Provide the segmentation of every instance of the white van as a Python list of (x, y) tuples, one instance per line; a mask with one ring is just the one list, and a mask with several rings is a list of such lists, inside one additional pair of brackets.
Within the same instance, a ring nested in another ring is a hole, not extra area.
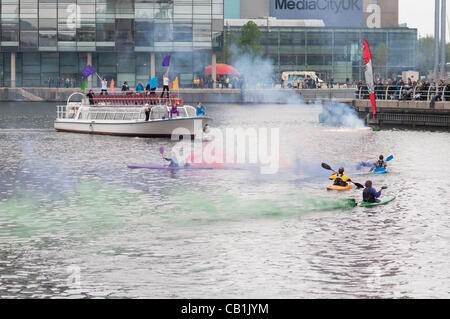
[(281, 76), (282, 80), (282, 87), (285, 88), (298, 88), (299, 79), (301, 84), (302, 83), (307, 80), (308, 76), (315, 80), (317, 87), (320, 88), (323, 82), (317, 75), (316, 72), (310, 71), (285, 71), (287, 72), (283, 72)]

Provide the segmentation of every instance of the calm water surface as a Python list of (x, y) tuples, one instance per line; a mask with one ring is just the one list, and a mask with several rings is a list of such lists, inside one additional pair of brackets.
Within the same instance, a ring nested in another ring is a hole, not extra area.
[[(158, 147), (169, 148), (175, 144), (169, 140), (60, 133), (54, 132), (55, 105), (51, 103), (1, 103), (0, 109), (0, 298), (92, 298), (96, 297), (167, 298), (413, 298), (450, 298), (450, 220), (449, 215), (450, 181), (449, 177), (450, 133), (391, 129), (379, 132), (327, 128), (316, 123), (320, 108), (294, 105), (211, 105), (207, 110), (214, 119), (212, 127), (280, 128), (280, 146), (283, 163), (288, 165), (297, 159), (297, 170), (283, 170), (275, 175), (262, 175), (256, 170), (148, 171), (127, 169), (128, 164), (161, 164)], [(353, 180), (362, 183), (370, 177), (376, 186), (390, 186), (383, 196), (398, 196), (394, 202), (383, 207), (323, 210), (320, 203), (345, 196), (361, 199), (361, 191), (352, 190), (344, 194), (326, 193), (328, 173), (319, 167), (322, 161), (336, 167), (344, 164)], [(356, 170), (358, 161), (374, 161), (380, 154), (396, 156), (390, 164), (391, 173), (380, 177)]]

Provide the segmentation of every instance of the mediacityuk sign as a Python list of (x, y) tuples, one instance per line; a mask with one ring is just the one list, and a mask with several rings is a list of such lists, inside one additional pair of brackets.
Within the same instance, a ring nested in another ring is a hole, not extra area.
[(343, 27), (363, 27), (363, 0), (270, 0), (270, 15), (279, 19), (297, 19), (301, 20), (306, 19), (318, 19), (323, 20), (326, 26)]

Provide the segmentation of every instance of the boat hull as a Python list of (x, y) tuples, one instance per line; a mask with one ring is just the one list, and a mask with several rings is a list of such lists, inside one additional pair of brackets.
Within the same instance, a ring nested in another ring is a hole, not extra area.
[(205, 117), (200, 118), (190, 118), (170, 119), (146, 121), (139, 120), (135, 121), (96, 121), (92, 120), (84, 121), (65, 119), (57, 119), (54, 123), (54, 127), (57, 131), (68, 132), (96, 134), (127, 136), (154, 137), (170, 137), (175, 131), (179, 135), (189, 135), (194, 136), (202, 132), (203, 127), (212, 119)]

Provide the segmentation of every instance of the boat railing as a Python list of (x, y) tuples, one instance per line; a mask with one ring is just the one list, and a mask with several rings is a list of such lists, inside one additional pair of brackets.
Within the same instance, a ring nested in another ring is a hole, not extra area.
[[(405, 85), (401, 86), (391, 85), (384, 85), (378, 88), (376, 87), (374, 92), (375, 94), (376, 100), (401, 100), (424, 101), (430, 101), (434, 98), (444, 101), (450, 100), (450, 92), (449, 87), (443, 85), (436, 87), (435, 85), (423, 86), (413, 86)], [(369, 100), (369, 92), (367, 86), (363, 85), (358, 88), (358, 91), (354, 93), (356, 93), (356, 98), (362, 100)]]
[(162, 98), (158, 96), (154, 95), (134, 94), (135, 95), (119, 94), (114, 95), (94, 95), (92, 99), (93, 105), (125, 106), (143, 105), (147, 104), (152, 105), (165, 105), (170, 106), (174, 104), (181, 106), (184, 104), (182, 99), (179, 98), (175, 95), (173, 95), (168, 98)]
[(93, 105), (86, 105), (81, 102), (70, 102), (66, 105), (57, 105), (57, 119), (91, 120), (143, 120), (147, 117), (145, 113), (149, 108), (150, 112), (150, 120), (177, 118), (188, 118), (197, 117), (196, 110), (193, 106), (187, 105), (177, 105), (177, 113), (172, 112), (172, 106), (162, 104), (154, 105), (153, 104), (125, 105), (120, 104), (114, 105), (107, 104)]
[(79, 109), (79, 113), (76, 119), (81, 120), (110, 120), (114, 121), (127, 120), (140, 120), (145, 118), (144, 108), (140, 107), (126, 108), (116, 108), (112, 109), (108, 107), (97, 107), (93, 108), (89, 107), (83, 107)]

